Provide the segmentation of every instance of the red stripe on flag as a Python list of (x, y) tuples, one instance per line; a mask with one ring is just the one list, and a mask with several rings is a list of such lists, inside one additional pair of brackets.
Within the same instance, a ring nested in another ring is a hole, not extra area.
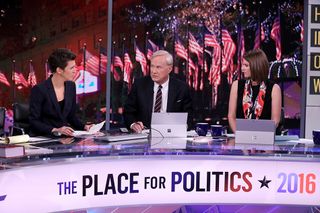
[(272, 28), (271, 33), (270, 35), (273, 40), (275, 41), (276, 47), (276, 59), (279, 60), (281, 59), (281, 53), (282, 55), (281, 51), (282, 53), (281, 44), (280, 23), (280, 19), (278, 16), (274, 21)]
[(9, 82), (4, 74), (5, 73), (0, 72), (0, 82), (8, 86), (10, 86), (10, 83)]

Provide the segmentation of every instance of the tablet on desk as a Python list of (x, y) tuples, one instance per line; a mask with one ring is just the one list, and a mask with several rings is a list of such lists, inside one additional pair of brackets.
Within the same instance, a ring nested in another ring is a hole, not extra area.
[(274, 144), (275, 134), (275, 124), (273, 120), (266, 120), (246, 119), (236, 119), (236, 128), (235, 139), (235, 143), (246, 144), (270, 144), (270, 145)]
[(154, 113), (152, 114), (151, 127), (151, 137), (158, 137), (162, 138), (171, 137), (175, 137), (186, 138), (187, 136), (187, 118), (188, 114), (186, 113), (179, 113), (167, 112), (165, 113)]

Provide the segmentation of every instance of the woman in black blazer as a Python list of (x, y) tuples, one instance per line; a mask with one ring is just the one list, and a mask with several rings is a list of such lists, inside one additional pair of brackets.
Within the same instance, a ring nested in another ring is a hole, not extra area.
[(53, 74), (48, 79), (32, 88), (30, 100), (30, 113), (29, 117), (30, 125), (30, 129), (33, 134), (40, 135), (47, 135), (54, 134), (60, 135), (73, 136), (74, 129), (81, 130), (88, 130), (92, 125), (85, 125), (76, 117), (76, 90), (75, 83), (72, 81), (75, 73), (75, 61), (76, 55), (68, 49), (60, 48), (62, 49), (57, 49), (49, 56), (48, 61), (49, 67)]

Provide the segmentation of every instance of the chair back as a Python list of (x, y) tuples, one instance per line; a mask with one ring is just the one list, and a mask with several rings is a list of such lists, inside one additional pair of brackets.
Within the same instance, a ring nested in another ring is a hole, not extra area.
[(0, 107), (0, 136), (4, 135), (5, 119), (6, 109), (4, 107)]
[(13, 106), (13, 118), (14, 126), (20, 128), (21, 128), (25, 131), (23, 132), (27, 134), (29, 133), (30, 126), (29, 121), (29, 104), (21, 103), (14, 103)]
[(282, 106), (281, 111), (280, 120), (278, 126), (276, 130), (276, 135), (282, 135), (286, 133), (288, 131), (284, 128), (285, 124), (285, 114), (284, 109)]

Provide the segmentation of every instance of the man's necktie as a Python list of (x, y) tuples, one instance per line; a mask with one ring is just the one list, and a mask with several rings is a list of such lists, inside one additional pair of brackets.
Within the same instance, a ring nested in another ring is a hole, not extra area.
[(162, 104), (162, 90), (161, 92), (162, 87), (163, 86), (159, 85), (156, 96), (156, 99), (154, 107), (154, 112), (160, 112), (160, 111)]

